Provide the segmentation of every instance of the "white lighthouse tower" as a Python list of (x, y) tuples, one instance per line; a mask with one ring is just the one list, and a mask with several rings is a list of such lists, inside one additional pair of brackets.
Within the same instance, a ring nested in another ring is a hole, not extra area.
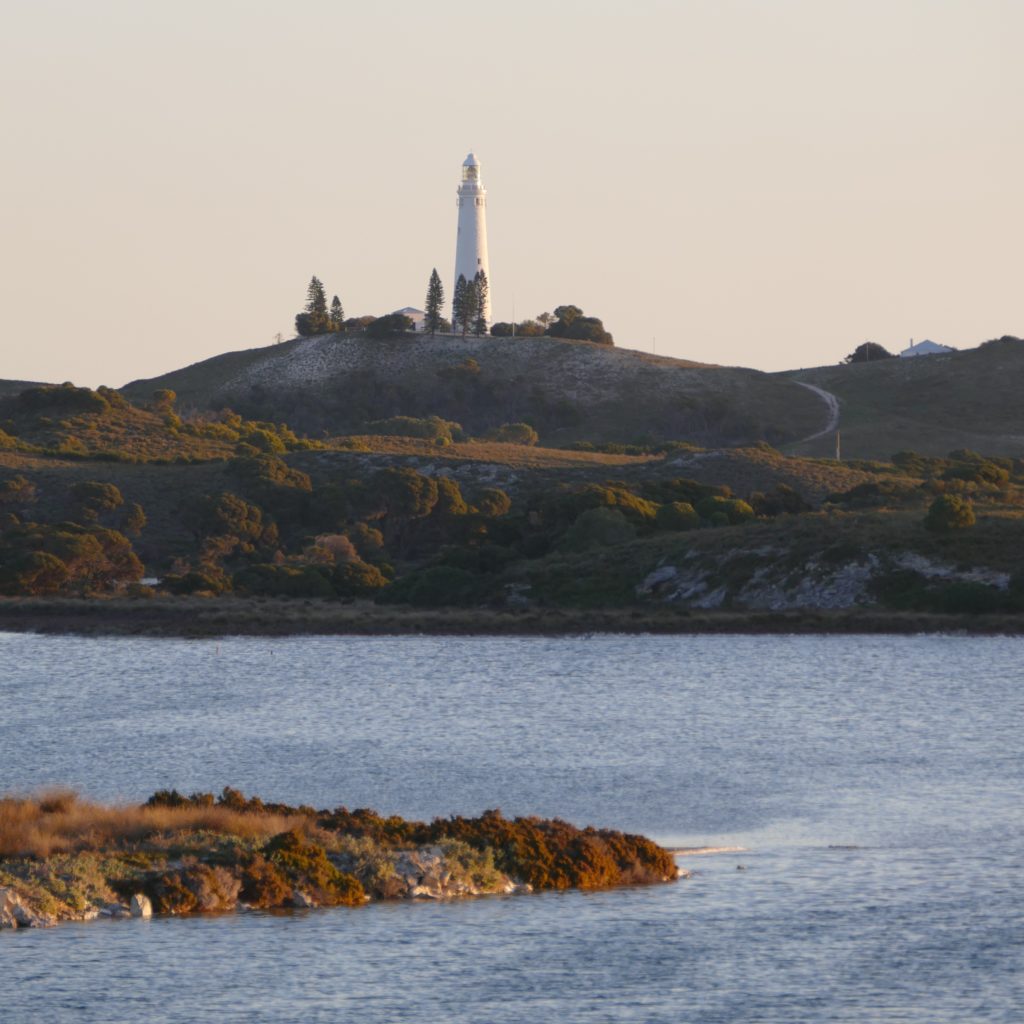
[[(461, 275), (471, 284), (479, 270), (483, 271), (490, 285), (486, 227), (486, 191), (481, 182), (480, 163), (471, 151), (462, 165), (462, 177), (458, 192), (458, 226), (454, 283)], [(485, 303), (484, 318), (489, 322), (491, 318), (491, 296), (489, 287)]]

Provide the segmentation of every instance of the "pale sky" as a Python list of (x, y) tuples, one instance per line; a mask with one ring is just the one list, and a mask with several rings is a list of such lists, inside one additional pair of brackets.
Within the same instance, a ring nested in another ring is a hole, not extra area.
[(499, 2), (262, 0), (0, 0), (0, 144), (4, 148), (0, 200), (0, 377), (118, 386), (230, 350), (271, 344), (276, 331), (289, 338), (311, 274), (318, 275), (351, 316), (422, 305), (431, 268), (437, 266), (450, 298), (460, 164), (471, 147), (480, 158), (488, 202), (492, 300), (496, 319), (525, 318), (570, 301), (604, 320), (620, 345), (692, 359), (771, 370), (835, 362), (867, 338), (896, 350), (913, 336), (966, 348), (1003, 333), (1024, 335), (1024, 83), (1024, 3), (1019, 0), (506, 0)]

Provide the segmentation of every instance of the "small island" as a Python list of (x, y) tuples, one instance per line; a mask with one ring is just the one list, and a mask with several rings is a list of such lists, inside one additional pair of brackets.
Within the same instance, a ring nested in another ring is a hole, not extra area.
[(671, 853), (645, 837), (531, 817), (510, 819), (493, 809), (473, 819), (455, 816), (426, 823), (341, 807), (331, 810), (264, 802), (228, 787), (219, 794), (158, 791), (143, 804), (112, 806), (83, 801), (70, 791), (0, 799), (0, 928), (47, 927), (63, 921), (345, 906), (357, 906), (372, 900), (433, 899), (577, 888), (588, 889), (670, 882), (682, 876)]

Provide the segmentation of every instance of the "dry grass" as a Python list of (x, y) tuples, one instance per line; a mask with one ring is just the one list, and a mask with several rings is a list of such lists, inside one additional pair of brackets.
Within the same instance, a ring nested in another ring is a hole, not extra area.
[(350, 441), (361, 446), (355, 450), (373, 454), (415, 456), (448, 461), (473, 461), (499, 464), (519, 469), (530, 468), (571, 468), (601, 466), (627, 466), (640, 465), (661, 459), (661, 455), (623, 455), (529, 446), (490, 441), (468, 441), (439, 446), (426, 439), (385, 435), (352, 435), (351, 437), (331, 439), (342, 451), (347, 450), (341, 442)]
[(307, 816), (264, 813), (241, 812), (224, 807), (147, 807), (135, 805), (104, 805), (81, 800), (71, 790), (56, 790), (28, 797), (9, 796), (0, 798), (0, 857), (48, 857), (57, 853), (100, 851), (131, 847), (169, 835), (201, 831), (250, 838), (266, 838), (296, 828), (305, 831), (311, 823)]

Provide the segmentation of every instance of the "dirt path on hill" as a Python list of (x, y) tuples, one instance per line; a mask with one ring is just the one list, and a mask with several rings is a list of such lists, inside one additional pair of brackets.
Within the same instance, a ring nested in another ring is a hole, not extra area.
[(825, 427), (821, 430), (794, 443), (801, 445), (832, 433), (838, 428), (840, 415), (840, 404), (837, 396), (817, 386), (801, 381), (793, 381), (799, 385), (813, 392), (824, 401), (828, 409), (829, 418)]

